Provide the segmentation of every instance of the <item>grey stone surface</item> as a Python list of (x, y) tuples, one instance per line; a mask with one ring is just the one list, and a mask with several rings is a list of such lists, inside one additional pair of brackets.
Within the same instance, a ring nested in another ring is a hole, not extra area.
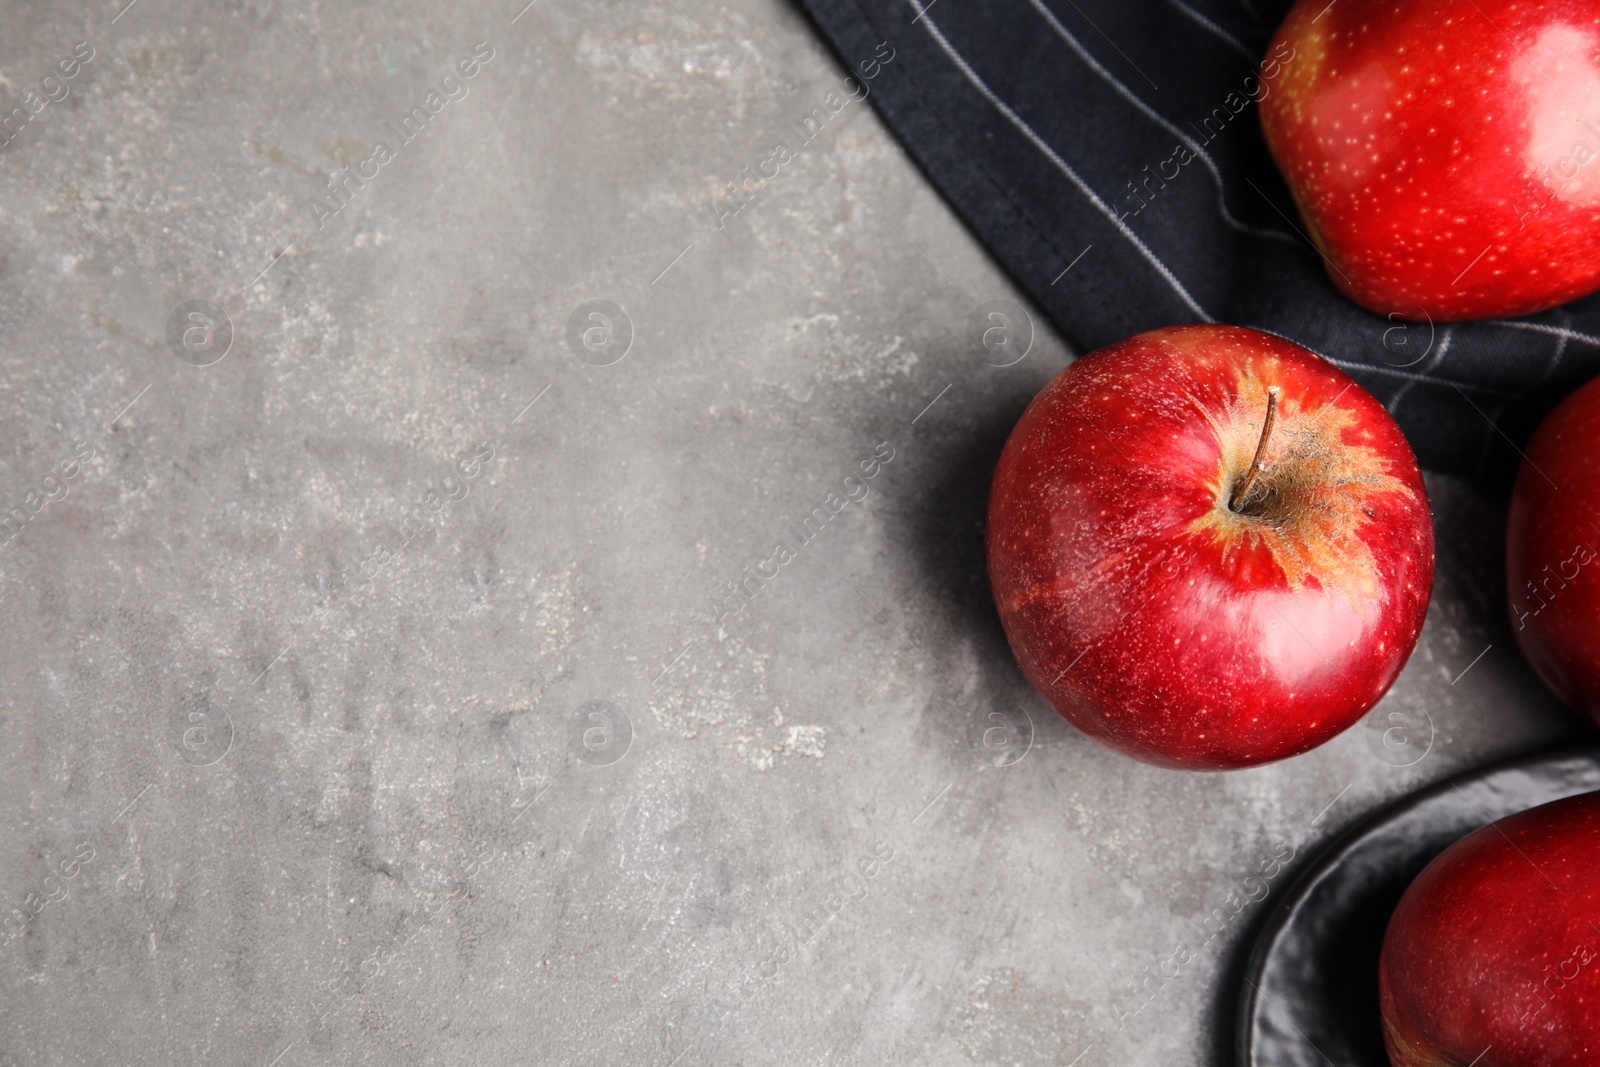
[[(1031, 694), (1011, 661), (986, 596), (980, 527), (988, 474), (1012, 421), (1071, 353), (1036, 315), (1028, 354), (1014, 364), (973, 342), (967, 321), (984, 302), (1019, 298), (858, 100), (804, 143), (793, 125), (841, 89), (845, 72), (781, 0), (423, 4), (7, 2), (0, 13), (0, 94), (9, 110), (86, 41), (94, 54), (0, 150), (0, 505), (30, 515), (0, 551), (6, 641), (0, 648), (1, 1045), (5, 1064), (620, 1063), (1221, 1064), (1237, 953), (1268, 903), (1250, 903), (1133, 1017), (1119, 998), (1287, 841), (1300, 857), (1392, 796), (1493, 757), (1591, 734), (1533, 683), (1501, 618), (1498, 504), (1470, 485), (1431, 478), (1440, 542), (1439, 586), (1419, 652), (1370, 721), (1305, 757), (1243, 773), (1190, 775), (1133, 764), (1072, 732)], [(875, 451), (893, 454), (792, 558), (766, 561)], [(776, 176), (733, 214), (726, 184), (784, 155)], [(391, 152), (335, 200), (328, 184), (381, 140)], [(406, 144), (390, 129), (434, 90), (440, 107)], [(759, 566), (771, 577), (737, 614), (726, 590)], [(482, 41), (494, 52), (468, 82), (443, 80)]]

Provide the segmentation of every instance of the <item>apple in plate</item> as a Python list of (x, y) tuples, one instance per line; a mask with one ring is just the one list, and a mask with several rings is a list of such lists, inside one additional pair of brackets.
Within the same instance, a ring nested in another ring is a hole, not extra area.
[(1407, 889), (1387, 926), (1380, 961), (1380, 1002), (1386, 1047), (1394, 1067), (1587, 1067), (1600, 1062), (1600, 793), (1587, 793), (1550, 803), (1507, 817), (1466, 837), (1437, 857)]

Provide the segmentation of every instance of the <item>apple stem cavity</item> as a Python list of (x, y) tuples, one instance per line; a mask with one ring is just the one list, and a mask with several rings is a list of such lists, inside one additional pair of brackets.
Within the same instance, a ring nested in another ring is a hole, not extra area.
[(1239, 514), (1261, 472), (1268, 445), (1269, 438), (1274, 426), (1280, 391), (1279, 387), (1274, 386), (1267, 389), (1267, 409), (1260, 438), (1251, 463), (1245, 475), (1236, 486), (1229, 500), (1229, 510)]

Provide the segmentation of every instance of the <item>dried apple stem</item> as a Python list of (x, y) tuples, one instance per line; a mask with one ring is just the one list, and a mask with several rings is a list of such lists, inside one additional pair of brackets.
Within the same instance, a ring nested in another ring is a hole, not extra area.
[(1247, 498), (1262, 468), (1263, 460), (1266, 454), (1269, 438), (1274, 425), (1280, 390), (1275, 385), (1267, 390), (1268, 404), (1262, 432), (1250, 466), (1244, 477), (1237, 485), (1229, 501), (1229, 509), (1237, 513)]

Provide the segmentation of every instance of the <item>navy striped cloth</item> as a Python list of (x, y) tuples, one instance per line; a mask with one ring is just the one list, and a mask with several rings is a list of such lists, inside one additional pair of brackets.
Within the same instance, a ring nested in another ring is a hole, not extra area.
[(1350, 304), (1330, 284), (1263, 143), (1256, 101), (1271, 91), (1281, 66), (1266, 54), (1287, 0), (799, 0), (850, 71), (867, 70), (874, 108), (934, 184), (1016, 282), (1083, 352), (1150, 328), (1190, 322), (1217, 322), (1255, 327), (1290, 338), (1336, 363), (1380, 399), (1399, 422), (1426, 468), (1502, 481), (1516, 469), (1517, 451), (1549, 408), (1600, 370), (1600, 295), (1522, 319), (1439, 325), (1394, 322)]

